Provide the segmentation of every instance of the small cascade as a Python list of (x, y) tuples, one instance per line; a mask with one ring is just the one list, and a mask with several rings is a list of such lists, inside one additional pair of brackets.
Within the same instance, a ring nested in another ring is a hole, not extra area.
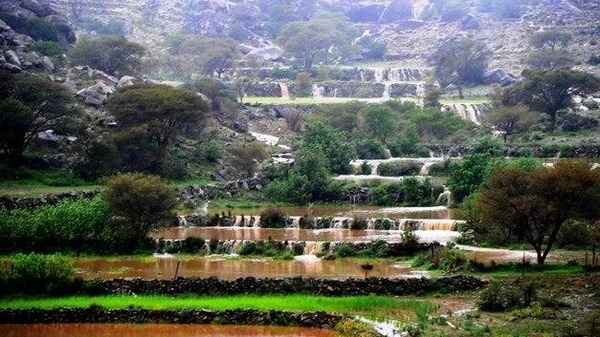
[(452, 194), (450, 190), (446, 187), (444, 191), (438, 197), (436, 201), (436, 204), (441, 205), (445, 205), (449, 207), (452, 205)]
[(334, 88), (333, 95), (333, 97), (337, 97), (338, 93), (338, 88)]
[(290, 226), (292, 228), (299, 228), (300, 226), (300, 219), (303, 217), (297, 216), (292, 216), (294, 217), (289, 217), (290, 221), (289, 227)]
[(189, 225), (186, 216), (182, 215), (178, 215), (180, 216), (177, 216), (178, 220), (178, 225), (182, 227), (188, 227)]
[(371, 165), (371, 175), (376, 176), (378, 176), (378, 167), (380, 166), (381, 162), (379, 161), (374, 161)]
[(324, 95), (325, 88), (320, 86), (317, 84), (313, 84), (312, 89), (312, 94), (313, 98), (322, 98)]
[(383, 83), (385, 80), (385, 69), (379, 68), (375, 68), (374, 70), (375, 82), (379, 83)]
[(427, 162), (425, 163), (424, 163), (420, 170), (419, 175), (422, 176), (428, 176), (429, 174), (430, 168), (437, 162)]
[(388, 81), (384, 82), (384, 89), (382, 98), (385, 100), (390, 100), (391, 96), (390, 94), (391, 90), (391, 87), (392, 83)]
[(279, 84), (281, 92), (281, 97), (284, 98), (288, 98), (290, 97), (289, 92), (288, 84), (284, 82), (280, 82)]
[(311, 241), (309, 241), (305, 243), (303, 255), (316, 255), (322, 251), (323, 243), (324, 242)]

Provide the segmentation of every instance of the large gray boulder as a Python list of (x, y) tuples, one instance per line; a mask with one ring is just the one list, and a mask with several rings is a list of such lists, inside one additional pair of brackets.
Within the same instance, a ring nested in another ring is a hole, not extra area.
[(4, 55), (6, 59), (7, 62), (13, 65), (20, 67), (22, 67), (22, 64), (18, 55), (14, 50), (6, 50), (4, 53)]
[(502, 69), (494, 69), (485, 73), (483, 79), (485, 84), (498, 84), (503, 86), (507, 86), (512, 84), (516, 82), (517, 78), (511, 74), (506, 72)]
[(103, 81), (98, 81), (95, 85), (83, 89), (77, 92), (77, 96), (81, 97), (84, 101), (85, 104), (93, 106), (98, 108), (102, 106), (106, 101), (111, 94), (114, 93), (115, 89), (113, 86), (106, 85)]
[(280, 47), (274, 46), (268, 46), (266, 47), (253, 49), (246, 55), (249, 56), (254, 56), (259, 57), (265, 60), (272, 61), (278, 60), (279, 59), (283, 56), (284, 52)]

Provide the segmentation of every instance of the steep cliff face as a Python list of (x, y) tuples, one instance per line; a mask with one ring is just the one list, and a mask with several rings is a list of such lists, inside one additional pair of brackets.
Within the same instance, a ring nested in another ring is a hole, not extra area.
[(274, 20), (289, 21), (306, 19), (319, 10), (333, 11), (347, 15), (361, 31), (366, 32), (385, 42), (388, 50), (387, 58), (413, 65), (423, 65), (433, 49), (441, 41), (455, 35), (469, 35), (486, 42), (495, 53), (492, 67), (501, 68), (512, 73), (519, 73), (523, 68), (523, 61), (529, 51), (527, 42), (532, 33), (551, 27), (573, 33), (575, 39), (570, 49), (579, 62), (583, 63), (592, 55), (600, 55), (600, 30), (596, 24), (600, 19), (600, 3), (596, 0), (528, 0), (517, 16), (505, 18), (482, 8), (479, 0), (464, 0), (457, 17), (441, 14), (431, 0), (356, 1), (342, 0), (302, 0), (290, 1), (268, 0), (119, 0), (44, 0), (53, 8), (75, 21), (85, 18), (94, 18), (106, 22), (117, 19), (125, 23), (126, 31), (131, 38), (155, 49), (162, 47), (161, 43), (168, 34), (182, 31), (206, 35), (224, 35), (239, 39), (244, 46), (263, 47), (273, 42)]

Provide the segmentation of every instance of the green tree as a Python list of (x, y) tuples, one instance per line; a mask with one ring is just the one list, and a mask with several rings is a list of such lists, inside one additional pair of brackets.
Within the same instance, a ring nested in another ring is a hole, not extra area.
[(600, 79), (591, 74), (583, 72), (562, 69), (560, 70), (536, 71), (524, 71), (523, 75), (525, 79), (509, 88), (502, 93), (501, 101), (504, 106), (511, 106), (522, 104), (527, 105), (529, 109), (546, 114), (550, 117), (550, 126), (551, 130), (555, 130), (558, 112), (569, 107), (572, 103), (572, 98), (577, 95), (583, 96), (596, 91), (600, 89)]
[(138, 73), (142, 63), (142, 58), (145, 54), (145, 49), (141, 45), (129, 41), (123, 37), (117, 36), (105, 36), (96, 38), (88, 37), (81, 38), (71, 50), (69, 53), (69, 58), (74, 65), (86, 65), (103, 71), (109, 74), (119, 76)]
[(150, 152), (151, 162), (151, 170), (157, 172), (161, 168), (166, 157), (168, 148), (176, 141), (178, 136), (189, 130), (196, 130), (201, 129), (206, 118), (208, 108), (204, 100), (194, 92), (163, 85), (135, 85), (121, 89), (109, 99), (106, 106), (108, 111), (119, 121), (119, 128), (126, 133), (137, 134), (137, 139), (145, 139), (142, 145)]
[(263, 161), (268, 158), (267, 152), (262, 144), (254, 143), (245, 143), (231, 147), (228, 151), (231, 156), (229, 163), (240, 172), (243, 172), (244, 177), (249, 178), (253, 177), (255, 175), (258, 165)]
[(185, 77), (189, 77), (195, 74), (200, 74), (212, 77), (216, 74), (220, 78), (227, 70), (232, 69), (240, 55), (238, 48), (238, 44), (233, 40), (229, 38), (223, 38), (191, 35), (184, 36), (175, 44), (170, 47), (171, 62), (176, 64), (176, 73), (181, 76)]
[(575, 63), (568, 51), (561, 49), (551, 49), (547, 48), (545, 49), (539, 50), (531, 52), (528, 56), (526, 62), (531, 69), (540, 69), (553, 70), (565, 68), (569, 68)]
[(73, 125), (73, 121), (79, 112), (73, 105), (72, 96), (66, 88), (43, 77), (24, 73), (16, 75), (5, 73), (0, 73), (0, 150), (3, 156), (15, 165), (22, 162), (24, 152), (35, 138), (39, 132), (51, 129), (58, 133), (69, 131)]
[(347, 141), (348, 137), (342, 132), (320, 121), (311, 121), (306, 124), (306, 129), (302, 137), (301, 148), (309, 152), (313, 151), (322, 154), (330, 171), (337, 174), (346, 174), (351, 172), (350, 161), (355, 157), (352, 145)]
[(560, 48), (567, 48), (573, 37), (570, 33), (563, 32), (556, 30), (548, 30), (547, 31), (535, 32), (532, 36), (530, 40), (531, 45), (536, 48), (541, 49), (545, 48), (549, 48), (553, 50)]
[(491, 160), (488, 154), (477, 154), (475, 155), (467, 156), (461, 164), (451, 164), (450, 168), (451, 172), (448, 182), (448, 186), (452, 193), (454, 200), (459, 203), (463, 201), (467, 197), (477, 191), (488, 175), (490, 170)]
[(516, 133), (522, 132), (528, 130), (536, 121), (537, 115), (525, 106), (519, 105), (517, 106), (503, 106), (495, 108), (485, 115), (485, 121), (497, 130), (502, 132), (505, 144), (509, 138), (509, 137)]
[(468, 84), (478, 84), (482, 82), (483, 76), (488, 67), (492, 53), (484, 43), (467, 38), (461, 37), (448, 40), (443, 42), (438, 46), (431, 59), (434, 70), (435, 77), (439, 80), (443, 87), (453, 84), (457, 85)]
[(117, 221), (128, 223), (130, 226), (116, 226), (123, 236), (129, 238), (137, 238), (142, 240), (146, 237), (150, 230), (169, 223), (175, 218), (174, 210), (177, 205), (177, 201), (175, 189), (170, 186), (159, 177), (140, 174), (125, 174), (112, 177), (107, 182), (103, 197), (109, 206), (113, 215), (119, 218)]
[(287, 24), (280, 32), (277, 41), (285, 50), (288, 53), (303, 61), (305, 71), (310, 72), (316, 59), (319, 58), (324, 61), (327, 61), (330, 51), (334, 49), (343, 54), (351, 48), (351, 42), (357, 34), (356, 30), (353, 27), (346, 19), (340, 16), (327, 15), (316, 17), (308, 21), (300, 21)]
[(598, 219), (600, 215), (600, 210), (597, 206), (600, 202), (600, 174), (590, 169), (589, 165), (584, 162), (570, 161), (561, 161), (552, 168), (542, 167), (532, 171), (520, 168), (512, 167), (496, 170), (482, 187), (477, 203), (482, 222), (486, 225), (502, 227), (523, 237), (536, 251), (538, 264), (544, 264), (548, 255), (552, 249), (563, 224), (568, 220), (581, 220)]
[(295, 85), (296, 83), (296, 95), (300, 97), (308, 97), (312, 95), (312, 83), (311, 74), (307, 72), (301, 72), (296, 75)]
[(386, 145), (388, 144), (388, 140), (392, 137), (397, 130), (396, 120), (394, 112), (389, 107), (381, 106), (372, 106), (367, 108), (364, 114), (364, 122), (366, 131), (373, 137), (377, 139), (382, 143)]

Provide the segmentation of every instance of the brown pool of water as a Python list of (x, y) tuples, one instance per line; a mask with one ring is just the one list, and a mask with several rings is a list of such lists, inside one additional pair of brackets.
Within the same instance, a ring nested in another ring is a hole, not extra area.
[(308, 328), (286, 327), (246, 326), (222, 325), (186, 325), (164, 324), (142, 324), (138, 325), (126, 324), (56, 324), (0, 325), (0, 336), (7, 337), (131, 337), (335, 337), (335, 333), (329, 330)]
[[(379, 240), (384, 240), (390, 242), (400, 242), (402, 239), (402, 231), (394, 230), (363, 230), (333, 229), (313, 230), (293, 228), (283, 229), (272, 229), (253, 227), (170, 227), (161, 229), (151, 234), (151, 236), (157, 239), (161, 238), (169, 240), (184, 239), (190, 237), (194, 237), (203, 238), (208, 240), (231, 241), (265, 241), (270, 239), (276, 241), (298, 241), (319, 242), (328, 241), (332, 242), (336, 241), (357, 242)], [(437, 241), (443, 243), (455, 238), (458, 234), (457, 232), (441, 230), (428, 230), (426, 231), (415, 231), (416, 234), (422, 241), (427, 242)]]
[[(384, 217), (396, 219), (454, 219), (454, 211), (445, 207), (406, 207), (384, 208), (376, 206), (355, 206), (349, 205), (347, 206), (327, 206), (305, 207), (277, 207), (289, 216), (302, 216), (311, 215), (315, 217), (352, 217), (356, 215), (362, 215), (370, 217)], [(208, 207), (208, 214), (223, 214), (221, 213), (236, 215), (259, 215), (268, 207), (242, 208)]]
[[(179, 260), (178, 276), (203, 278), (212, 277), (231, 280), (243, 277), (270, 278), (305, 277), (329, 279), (361, 278), (365, 276), (360, 260), (350, 259), (339, 259), (332, 261), (323, 260), (312, 257), (301, 257), (294, 260), (275, 260), (267, 258), (243, 259), (211, 256), (207, 257), (196, 257)], [(140, 278), (147, 279), (171, 279), (175, 276), (178, 260), (174, 257), (163, 257), (147, 258), (126, 257), (118, 259), (86, 258), (76, 259), (74, 263), (77, 274), (86, 279)], [(389, 260), (383, 260), (370, 263), (375, 267), (367, 275), (371, 277), (399, 278), (420, 276), (421, 274), (411, 271), (409, 265)]]

